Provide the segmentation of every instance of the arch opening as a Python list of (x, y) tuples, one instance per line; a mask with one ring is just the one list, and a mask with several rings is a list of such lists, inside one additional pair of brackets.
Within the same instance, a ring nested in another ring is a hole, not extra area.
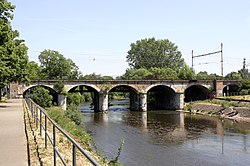
[(23, 98), (30, 97), (30, 94), (38, 87), (42, 87), (48, 90), (49, 90), (49, 96), (50, 94), (53, 98), (52, 103), (54, 105), (58, 105), (58, 96), (57, 92), (53, 89), (47, 86), (41, 85), (38, 85), (31, 87), (24, 91), (23, 94)]
[(95, 112), (99, 110), (99, 104), (98, 106), (99, 100), (99, 98), (98, 91), (94, 88), (90, 86), (86, 85), (77, 85), (69, 90), (67, 96), (67, 105), (74, 104), (79, 106), (81, 112), (92, 112), (93, 109)]
[(184, 102), (188, 102), (200, 100), (205, 100), (210, 98), (210, 90), (207, 88), (201, 85), (193, 85), (189, 87), (185, 90), (184, 94), (185, 98), (184, 97)]
[(139, 110), (139, 96), (136, 90), (132, 87), (125, 85), (118, 85), (109, 90), (108, 95), (108, 109), (111, 111), (115, 111), (119, 110), (122, 111), (135, 110)]
[(147, 109), (150, 110), (163, 110), (176, 109), (176, 96), (177, 96), (174, 90), (171, 88), (167, 86), (161, 85), (151, 88), (147, 93)]
[(234, 84), (228, 84), (230, 85), (226, 85), (223, 89), (223, 96), (234, 96), (239, 94), (240, 88), (238, 85)]

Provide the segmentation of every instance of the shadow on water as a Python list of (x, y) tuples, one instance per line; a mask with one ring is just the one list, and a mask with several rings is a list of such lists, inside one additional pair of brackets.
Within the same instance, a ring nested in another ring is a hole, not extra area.
[(249, 151), (250, 147), (250, 123), (238, 123), (237, 121), (223, 120), (214, 117), (186, 114), (181, 112), (166, 110), (159, 111), (137, 112), (130, 111), (126, 105), (113, 104), (109, 109), (108, 113), (94, 113), (93, 110), (81, 107), (84, 118), (84, 123), (83, 127), (91, 134), (96, 142), (99, 149), (109, 158), (114, 157), (117, 153), (117, 149), (121, 139), (125, 140), (124, 150), (122, 152), (120, 160), (125, 165), (167, 165), (192, 165), (244, 165), (250, 162), (250, 155)]

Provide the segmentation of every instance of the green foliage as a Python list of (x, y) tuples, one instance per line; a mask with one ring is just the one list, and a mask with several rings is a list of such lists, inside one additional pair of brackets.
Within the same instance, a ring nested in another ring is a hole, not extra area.
[(28, 75), (29, 73), (29, 77), (32, 81), (32, 79), (41, 79), (41, 70), (42, 70), (41, 68), (36, 62), (32, 61), (30, 62), (28, 62), (27, 69), (28, 72), (29, 70)]
[(119, 162), (119, 158), (122, 150), (124, 146), (125, 141), (124, 140), (123, 138), (120, 143), (120, 147), (119, 145), (117, 156), (112, 160), (108, 163), (108, 165), (113, 166), (120, 166), (123, 165)]
[(173, 70), (177, 71), (183, 66), (184, 62), (183, 58), (181, 58), (181, 53), (175, 45), (175, 44), (166, 39), (162, 40), (157, 40), (154, 38), (147, 38), (149, 39), (144, 39), (136, 41), (136, 43), (133, 43), (129, 46), (131, 47), (126, 58), (129, 65), (132, 69), (138, 69), (142, 68), (149, 69), (152, 67), (161, 68), (170, 68)]
[(62, 94), (66, 94), (66, 93), (64, 89), (64, 82), (61, 80), (57, 81), (54, 85), (54, 89), (58, 92), (56, 93)]
[(228, 74), (225, 76), (225, 79), (230, 80), (242, 80), (242, 77), (240, 73), (234, 72), (232, 72)]
[(92, 73), (92, 74), (87, 75), (80, 77), (80, 79), (89, 80), (112, 80), (114, 79), (110, 76), (103, 76), (99, 74)]
[(250, 89), (250, 80), (242, 80), (241, 83), (241, 88), (244, 89)]
[(85, 102), (92, 102), (94, 97), (93, 93), (86, 92), (82, 94), (83, 100)]
[(41, 62), (42, 73), (45, 78), (50, 79), (78, 79), (81, 74), (79, 71), (78, 67), (76, 65), (71, 59), (67, 59), (61, 54), (57, 51), (51, 50), (44, 50), (44, 51), (40, 53), (39, 58), (40, 64)]
[(191, 111), (192, 109), (192, 102), (191, 102), (187, 104), (186, 104), (183, 109), (187, 111)]
[(67, 108), (66, 113), (65, 111), (65, 116), (72, 120), (76, 125), (79, 125), (83, 122), (82, 115), (79, 110), (77, 106), (72, 104), (73, 105), (69, 105)]
[(146, 69), (144, 68), (141, 68), (137, 69), (127, 69), (125, 74), (124, 74), (123, 78), (128, 79), (147, 79), (151, 74), (152, 76), (152, 73)]
[(222, 77), (216, 74), (209, 74), (205, 71), (203, 71), (199, 72), (196, 76), (196, 79), (199, 80), (215, 80), (224, 79)]
[(178, 79), (177, 74), (175, 71), (170, 68), (159, 68), (153, 67), (149, 69), (149, 73), (150, 72), (152, 73), (150, 77), (152, 78), (150, 79)]
[(240, 91), (240, 95), (246, 95), (250, 94), (250, 89), (243, 89)]
[(52, 97), (49, 93), (49, 90), (46, 89), (40, 86), (35, 87), (32, 91), (31, 90), (30, 98), (36, 103), (42, 107), (43, 107), (43, 108), (52, 106), (53, 95)]
[(59, 107), (49, 107), (47, 111), (50, 117), (59, 125), (68, 132), (79, 139), (80, 143), (81, 143), (91, 150), (90, 148), (90, 144), (94, 142), (93, 141), (90, 135), (86, 133), (86, 131), (81, 127), (77, 125), (72, 121), (65, 115), (64, 110), (63, 110)]
[(84, 97), (79, 93), (68, 93), (67, 96), (67, 104), (70, 105), (77, 105), (77, 106), (81, 104), (84, 100)]
[(179, 79), (187, 80), (191, 80), (195, 79), (195, 74), (193, 70), (187, 65), (185, 64), (180, 70), (178, 74)]
[(142, 68), (136, 69), (127, 69), (125, 74), (124, 74), (122, 78), (125, 79), (178, 79), (177, 74), (175, 71), (169, 68), (160, 68), (152, 67), (149, 69)]
[(0, 3), (0, 90), (4, 87), (9, 83), (15, 81), (22, 81), (27, 82), (29, 81), (27, 68), (26, 68), (28, 61), (28, 57), (27, 52), (28, 48), (25, 45), (23, 40), (18, 39), (19, 35), (18, 31), (14, 30), (13, 31), (11, 25), (11, 21), (13, 18), (13, 14), (12, 14), (15, 8), (16, 7), (6, 0), (1, 0)]

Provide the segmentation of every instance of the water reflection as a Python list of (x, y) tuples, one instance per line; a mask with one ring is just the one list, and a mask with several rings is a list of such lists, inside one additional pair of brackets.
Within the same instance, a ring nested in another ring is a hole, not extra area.
[(121, 139), (125, 138), (125, 145), (120, 158), (121, 162), (125, 165), (167, 165), (192, 165), (245, 165), (250, 162), (250, 154), (248, 150), (250, 147), (250, 127), (249, 123), (237, 123), (236, 121), (222, 120), (217, 118), (206, 116), (192, 115), (174, 111), (165, 110), (161, 111), (139, 112), (133, 112), (123, 108), (119, 111), (116, 106), (111, 108), (108, 113), (101, 113), (85, 112), (84, 115), (84, 128), (90, 131), (98, 146), (108, 158), (113, 158), (117, 153), (117, 149)]

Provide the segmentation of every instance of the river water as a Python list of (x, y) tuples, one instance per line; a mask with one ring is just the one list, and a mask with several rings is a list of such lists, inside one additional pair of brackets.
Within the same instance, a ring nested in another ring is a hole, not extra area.
[[(250, 123), (246, 123), (227, 120), (222, 120), (213, 117), (196, 115), (191, 115), (186, 113), (168, 110), (141, 112), (134, 112), (126, 109), (126, 106), (111, 106), (108, 113), (94, 113), (87, 105), (80, 107), (84, 117), (84, 122), (83, 126), (87, 132), (93, 136), (99, 150), (110, 159), (114, 158), (117, 154), (119, 145), (122, 139), (125, 141), (124, 146), (119, 159), (124, 166), (161, 166), (165, 165), (170, 166), (223, 166), (227, 165), (238, 166), (250, 165)], [(127, 103), (123, 101), (121, 103)]]

